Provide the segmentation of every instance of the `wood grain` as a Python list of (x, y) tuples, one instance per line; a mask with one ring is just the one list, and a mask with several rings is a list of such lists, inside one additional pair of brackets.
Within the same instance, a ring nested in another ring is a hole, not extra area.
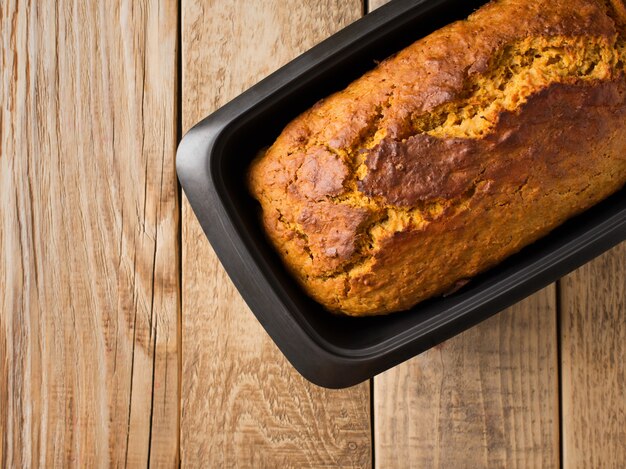
[[(299, 53), (362, 15), (362, 4), (357, 0), (223, 2), (216, 0), (182, 0), (183, 77), (176, 77), (178, 5), (176, 0), (57, 1), (3, 0), (0, 4), (0, 428), (0, 467), (38, 467), (177, 466), (180, 446), (184, 465), (192, 467), (371, 467), (370, 417), (374, 420), (375, 467), (559, 467), (557, 338), (561, 337), (563, 468), (622, 467), (626, 456), (626, 243), (564, 279), (560, 285), (561, 321), (557, 331), (555, 289), (551, 287), (456, 338), (374, 379), (374, 416), (369, 415), (369, 384), (342, 391), (326, 391), (306, 382), (287, 363), (247, 309), (220, 266), (185, 201), (183, 227), (183, 370), (180, 374), (179, 210), (173, 162), (178, 118), (185, 129)], [(176, 107), (179, 78), (183, 86), (183, 114)], [(386, 1), (369, 0), (368, 12)]]
[(178, 323), (179, 299), (177, 186), (174, 173), (176, 80), (177, 5), (174, 1), (138, 0), (106, 1), (0, 1), (0, 98), (0, 286), (0, 467), (42, 467), (175, 466), (178, 458)]
[(367, 12), (370, 12), (379, 7), (389, 2), (389, 0), (365, 0), (366, 2), (367, 8)]
[[(343, 391), (324, 390), (307, 382), (293, 370), (262, 329), (234, 288), (212, 251), (186, 200), (183, 204), (183, 345), (181, 451), (183, 466), (296, 468), (305, 467), (371, 467), (370, 440), (369, 385), (365, 384)], [(183, 128), (187, 129), (197, 121), (289, 60), (360, 16), (363, 9), (359, 1), (327, 0), (317, 2), (269, 0), (249, 2), (232, 2), (184, 0), (182, 4), (183, 70)]]
[(435, 348), (379, 376), (374, 379), (374, 435), (376, 468), (474, 468), (478, 467), (535, 468), (559, 467), (558, 377), (555, 304), (555, 288), (551, 286), (526, 300)]
[(565, 278), (561, 282), (561, 319), (562, 395), (563, 465), (567, 469), (596, 467), (609, 468), (622, 468), (626, 462), (626, 242), (617, 247)]

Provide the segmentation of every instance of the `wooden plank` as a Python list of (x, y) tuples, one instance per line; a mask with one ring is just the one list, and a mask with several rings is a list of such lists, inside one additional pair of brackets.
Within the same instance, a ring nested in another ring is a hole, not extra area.
[(377, 8), (387, 3), (388, 3), (389, 0), (365, 0), (367, 5), (367, 12), (370, 12)]
[[(343, 391), (324, 390), (307, 382), (292, 369), (251, 314), (227, 277), (204, 236), (186, 200), (183, 204), (183, 345), (181, 447), (182, 463), (190, 467), (371, 467), (370, 441), (369, 386), (365, 384)], [(257, 0), (253, 2), (231, 2), (184, 0), (182, 5), (183, 97), (183, 125), (185, 129), (292, 58), (359, 17), (363, 11), (360, 1), (328, 0), (313, 2), (305, 1)]]
[(551, 286), (519, 304), (423, 354), (379, 376), (374, 379), (374, 435), (376, 468), (464, 468), (487, 467), (528, 468), (559, 467), (558, 384), (555, 289)]
[(565, 468), (614, 467), (623, 467), (626, 460), (626, 242), (617, 247), (563, 279), (561, 283), (561, 328), (563, 460)]
[[(519, 304), (464, 333), (374, 379), (374, 438), (376, 467), (409, 467), (413, 468), (434, 467), (559, 467), (559, 439), (558, 376), (555, 287), (551, 286)], [(385, 4), (388, 0), (368, 0), (368, 12)]]
[(101, 467), (131, 465), (175, 466), (178, 458), (178, 327), (179, 297), (177, 188), (174, 167), (175, 141), (177, 6), (174, 1), (144, 0), (47, 2), (4, 0), (0, 4), (0, 145), (0, 424), (0, 467)]

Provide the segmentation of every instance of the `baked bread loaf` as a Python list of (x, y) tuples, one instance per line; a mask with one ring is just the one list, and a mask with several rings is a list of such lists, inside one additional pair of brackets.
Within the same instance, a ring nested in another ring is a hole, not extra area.
[(290, 123), (270, 148), (253, 161), (248, 176), (249, 189), (262, 206), (262, 220), (269, 238), (306, 292), (331, 311), (355, 316), (381, 314), (407, 309), (430, 296), (441, 295), (501, 261), (621, 188), (626, 181), (626, 9), (622, 0), (494, 0), (464, 20), (442, 28), (391, 57), (341, 91), (321, 101)]

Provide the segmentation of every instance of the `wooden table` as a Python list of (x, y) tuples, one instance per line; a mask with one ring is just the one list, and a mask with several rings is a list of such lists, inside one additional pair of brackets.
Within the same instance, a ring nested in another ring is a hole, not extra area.
[(475, 328), (359, 386), (340, 391), (325, 390), (308, 383), (291, 368), (245, 306), (214, 255), (177, 184), (173, 162), (177, 141), (191, 125), (289, 60), (377, 6), (356, 0), (220, 0), (135, 0), (103, 1), (1, 0), (0, 5), (0, 209), (0, 466), (5, 467), (185, 466), (192, 467), (412, 467), (416, 468), (507, 467), (623, 467), (626, 461), (626, 247), (625, 243), (559, 282)]

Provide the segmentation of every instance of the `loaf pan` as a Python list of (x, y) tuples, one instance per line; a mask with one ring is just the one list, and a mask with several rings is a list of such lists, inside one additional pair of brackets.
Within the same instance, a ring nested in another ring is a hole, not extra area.
[(199, 123), (184, 136), (177, 151), (177, 171), (183, 189), (202, 227), (224, 267), (247, 304), (279, 348), (298, 371), (309, 380), (324, 387), (341, 388), (356, 384), (400, 363), (465, 330), (531, 294), (626, 239), (626, 189), (564, 225), (488, 272), (475, 278), (461, 290), (445, 298), (436, 298), (419, 304), (408, 311), (381, 317), (359, 318), (332, 315), (304, 293), (288, 273), (261, 230), (258, 204), (248, 195), (244, 180), (247, 168), (258, 151), (271, 144), (288, 122), (320, 99), (343, 88), (381, 60), (446, 24), (465, 17), (484, 2), (463, 0), (404, 1), (396, 0), (359, 20), (297, 58)]

